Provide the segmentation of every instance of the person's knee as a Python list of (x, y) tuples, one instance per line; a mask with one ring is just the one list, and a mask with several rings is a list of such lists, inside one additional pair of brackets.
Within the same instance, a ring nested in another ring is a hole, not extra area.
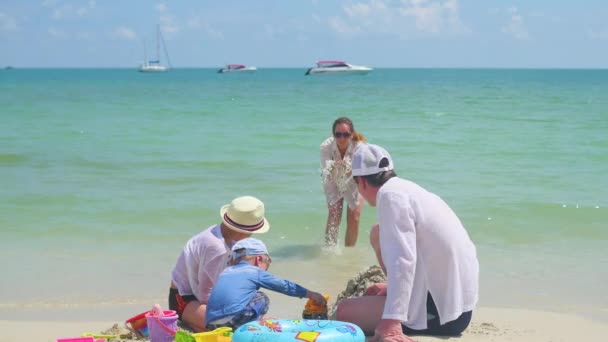
[(344, 318), (344, 314), (345, 310), (343, 309), (343, 305), (338, 304), (337, 308), (336, 309), (334, 314), (335, 318), (335, 320), (340, 320), (341, 322)]
[(262, 291), (258, 291), (258, 296), (260, 301), (256, 311), (260, 317), (264, 315), (268, 312), (270, 304), (270, 300), (268, 296), (263, 292)]
[(352, 310), (348, 308), (348, 303), (342, 303), (338, 304), (334, 314), (335, 318), (335, 320), (344, 321), (351, 321), (352, 319)]
[(206, 305), (195, 301), (189, 303), (184, 310), (182, 317), (182, 321), (183, 321), (191, 328), (196, 332), (202, 332), (206, 331), (206, 324), (205, 320), (206, 312)]

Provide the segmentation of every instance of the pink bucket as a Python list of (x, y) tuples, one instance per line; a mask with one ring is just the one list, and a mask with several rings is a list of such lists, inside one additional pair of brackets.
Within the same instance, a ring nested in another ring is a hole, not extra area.
[(177, 330), (177, 321), (178, 317), (175, 311), (171, 310), (163, 310), (164, 316), (153, 316), (153, 312), (148, 312), (146, 316), (148, 331), (151, 342), (173, 342), (175, 334)]

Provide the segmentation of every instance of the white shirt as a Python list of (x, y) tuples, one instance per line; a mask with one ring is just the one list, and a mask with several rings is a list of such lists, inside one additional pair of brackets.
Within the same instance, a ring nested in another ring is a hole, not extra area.
[(473, 310), (478, 300), (478, 285), (479, 267), (475, 247), (457, 216), (441, 198), (410, 181), (394, 177), (388, 181), (379, 189), (376, 199), (382, 259), (386, 268), (388, 280), (387, 296), (382, 319), (399, 319), (412, 329), (427, 329), (427, 318), (426, 305), (427, 293), (431, 294), (438, 310), (441, 325), (459, 317), (462, 313)]
[(210, 293), (218, 278), (221, 272), (227, 267), (230, 260), (230, 248), (225, 242), (221, 232), (221, 225), (217, 224), (206, 229), (193, 237), (187, 242), (178, 258), (176, 265), (172, 272), (172, 280), (181, 296), (190, 295), (194, 295), (200, 303), (207, 303)]
[[(352, 177), (350, 172), (352, 163), (352, 154), (358, 143), (352, 139), (347, 149), (343, 159), (340, 153), (334, 137), (328, 137), (320, 146), (320, 162), (321, 174), (323, 182), (323, 186), (327, 201), (330, 205), (335, 203), (343, 198), (347, 201), (349, 207), (353, 209), (357, 207), (359, 200), (359, 195), (356, 183)], [(334, 170), (333, 167), (335, 161), (344, 161), (345, 166)]]

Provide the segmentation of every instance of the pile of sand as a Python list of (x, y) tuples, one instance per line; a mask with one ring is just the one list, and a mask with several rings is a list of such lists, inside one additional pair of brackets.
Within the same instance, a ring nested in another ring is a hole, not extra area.
[(100, 334), (105, 335), (119, 335), (120, 337), (121, 338), (113, 339), (108, 339), (107, 341), (119, 342), (128, 341), (133, 341), (138, 339), (136, 335), (132, 332), (127, 329), (123, 326), (121, 326), (118, 324), (114, 324), (112, 327), (101, 332)]
[(375, 265), (359, 273), (347, 282), (346, 289), (339, 294), (338, 295), (335, 302), (328, 311), (328, 316), (333, 318), (338, 303), (344, 299), (349, 298), (362, 296), (365, 292), (367, 288), (376, 283), (386, 282), (386, 277), (380, 267)]

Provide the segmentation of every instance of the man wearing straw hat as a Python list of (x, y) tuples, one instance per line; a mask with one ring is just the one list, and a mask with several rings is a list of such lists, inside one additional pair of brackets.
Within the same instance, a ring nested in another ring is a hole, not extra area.
[(249, 237), (253, 234), (265, 233), (269, 230), (270, 226), (264, 215), (265, 211), (263, 202), (252, 196), (236, 197), (231, 203), (221, 207), (220, 214), (222, 222), (212, 226), (192, 237), (185, 245), (172, 272), (172, 281), (169, 296), (169, 308), (176, 311), (180, 319), (196, 332), (205, 331), (206, 324), (205, 319), (208, 298), (215, 283), (220, 274), (230, 261), (231, 247), (235, 242)]

